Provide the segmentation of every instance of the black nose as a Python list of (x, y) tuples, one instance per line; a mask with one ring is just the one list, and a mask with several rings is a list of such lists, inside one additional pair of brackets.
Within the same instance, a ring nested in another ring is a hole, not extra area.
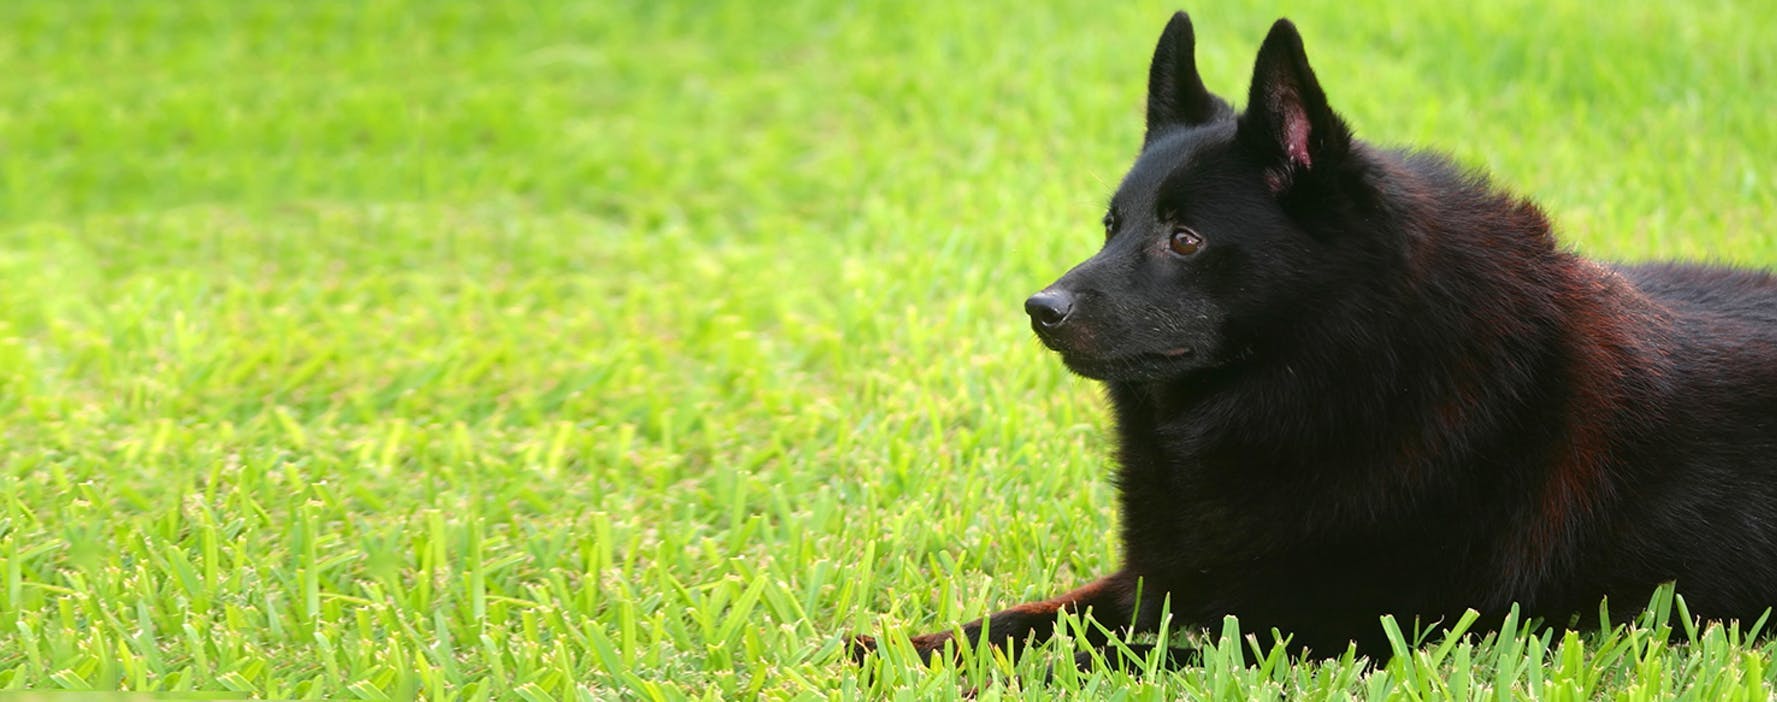
[(1055, 328), (1064, 323), (1072, 309), (1073, 295), (1063, 290), (1044, 290), (1029, 297), (1025, 303), (1025, 309), (1035, 325), (1045, 328)]

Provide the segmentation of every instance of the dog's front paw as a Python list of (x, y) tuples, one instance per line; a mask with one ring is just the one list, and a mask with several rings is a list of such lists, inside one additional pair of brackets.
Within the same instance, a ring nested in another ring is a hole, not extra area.
[[(912, 637), (910, 641), (922, 660), (929, 663), (937, 657), (945, 655), (946, 644), (954, 640), (953, 635), (949, 632), (940, 632)], [(952, 647), (949, 655), (954, 659), (959, 653), (956, 647)]]
[[(922, 660), (929, 663), (936, 657), (944, 655), (947, 643), (954, 639), (950, 632), (940, 632), (912, 637), (909, 641)], [(870, 635), (857, 634), (850, 637), (847, 646), (850, 660), (856, 663), (861, 663), (877, 652), (880, 643)], [(957, 655), (953, 648), (950, 655)]]
[(869, 635), (858, 634), (850, 637), (847, 645), (849, 657), (852, 662), (861, 664), (877, 650), (877, 641)]

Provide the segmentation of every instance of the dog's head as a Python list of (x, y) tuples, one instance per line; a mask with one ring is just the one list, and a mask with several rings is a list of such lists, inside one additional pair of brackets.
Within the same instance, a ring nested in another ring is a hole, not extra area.
[(1060, 353), (1070, 369), (1087, 377), (1118, 381), (1167, 380), (1227, 364), (1246, 355), (1269, 328), (1292, 323), (1327, 287), (1328, 260), (1352, 255), (1338, 233), (1350, 204), (1344, 183), (1356, 169), (1347, 163), (1353, 145), (1348, 129), (1331, 109), (1308, 63), (1297, 31), (1286, 19), (1276, 22), (1258, 53), (1246, 112), (1236, 115), (1227, 102), (1205, 90), (1194, 60), (1194, 33), (1188, 16), (1180, 11), (1162, 33), (1150, 67), (1146, 131), (1140, 155), (1119, 186), (1104, 217), (1104, 247), (1025, 303), (1034, 330), (1048, 347)]

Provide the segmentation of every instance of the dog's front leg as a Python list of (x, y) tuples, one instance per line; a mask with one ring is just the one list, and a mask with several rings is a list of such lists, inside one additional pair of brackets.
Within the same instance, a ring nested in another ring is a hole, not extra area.
[[(1057, 614), (1063, 610), (1077, 615), (1090, 611), (1093, 618), (1103, 628), (1090, 628), (1085, 634), (1093, 646), (1103, 646), (1107, 639), (1103, 630), (1129, 628), (1135, 607), (1136, 578), (1126, 572), (1118, 572), (1056, 597), (1019, 605), (990, 614), (986, 618), (963, 625), (961, 629), (968, 645), (980, 640), (983, 627), (987, 629), (990, 644), (1008, 646), (1015, 652), (1020, 646), (1045, 640), (1053, 635)], [(926, 660), (943, 653), (946, 643), (955, 639), (952, 630), (912, 637), (914, 647)], [(858, 636), (853, 639), (852, 652), (855, 659), (861, 659), (876, 649), (876, 641), (868, 636)]]

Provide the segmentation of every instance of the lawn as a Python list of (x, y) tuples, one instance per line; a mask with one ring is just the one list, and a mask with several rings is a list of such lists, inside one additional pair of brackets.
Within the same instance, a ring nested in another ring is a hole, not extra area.
[[(1376, 670), (1358, 659), (1304, 664), (1211, 636), (1204, 665), (1171, 674), (1073, 673), (1066, 637), (1014, 662), (987, 654), (928, 670), (898, 647), (863, 668), (844, 662), (845, 634), (931, 631), (1083, 582), (1117, 564), (1106, 416), (1095, 384), (1071, 376), (1030, 336), (1019, 302), (1096, 247), (1102, 204), (1139, 144), (1147, 58), (1172, 6), (1059, 3), (462, 2), (439, 0), (7, 0), (0, 16), (0, 486), (0, 689), (224, 692), (263, 698), (490, 699), (982, 698), (1770, 699), (1777, 687), (1774, 647), (1722, 626), (1664, 639), (1667, 604), (1612, 634), (1479, 636), (1417, 644), (1404, 621), (1400, 655)], [(1196, 6), (1200, 64), (1212, 90), (1242, 98), (1258, 41), (1279, 14), (1297, 20), (1329, 98), (1365, 139), (1443, 149), (1543, 203), (1576, 249), (1609, 260), (1673, 257), (1777, 265), (1777, 4), (1759, 1), (1598, 4), (1581, 0), (1460, 4), (1324, 1)]]

